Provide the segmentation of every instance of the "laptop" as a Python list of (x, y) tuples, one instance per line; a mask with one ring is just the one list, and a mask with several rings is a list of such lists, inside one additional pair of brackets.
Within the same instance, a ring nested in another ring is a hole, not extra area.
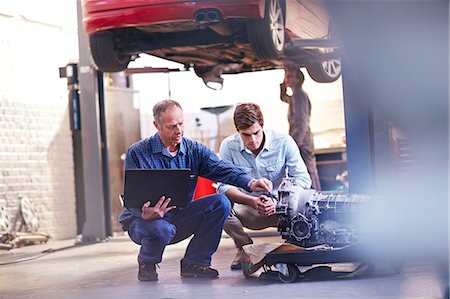
[(124, 193), (123, 202), (125, 207), (141, 208), (145, 202), (150, 201), (153, 207), (163, 195), (167, 198), (170, 197), (171, 199), (169, 206), (185, 207), (191, 200), (189, 197), (189, 187), (191, 180), (191, 169), (131, 169), (125, 171)]

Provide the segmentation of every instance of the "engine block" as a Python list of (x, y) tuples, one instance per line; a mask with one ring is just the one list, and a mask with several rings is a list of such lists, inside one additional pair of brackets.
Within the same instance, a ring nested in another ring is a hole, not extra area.
[(308, 247), (322, 244), (326, 244), (334, 246), (344, 246), (361, 241), (356, 222), (355, 217), (363, 210), (363, 206), (369, 201), (369, 196), (334, 192), (322, 192), (314, 190), (305, 190), (296, 184), (295, 179), (289, 178), (285, 178), (278, 188), (278, 202), (276, 207), (277, 223), (278, 230), (283, 238), (290, 243), (304, 247)]

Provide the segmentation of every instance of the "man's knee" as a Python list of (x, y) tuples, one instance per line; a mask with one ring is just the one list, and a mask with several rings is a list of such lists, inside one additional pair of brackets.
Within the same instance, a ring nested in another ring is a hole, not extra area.
[(169, 223), (162, 222), (158, 222), (159, 223), (155, 226), (155, 230), (154, 233), (157, 238), (161, 240), (165, 241), (165, 243), (169, 243), (171, 239), (175, 236), (176, 230), (175, 226)]
[(165, 221), (159, 219), (152, 221), (141, 221), (140, 226), (135, 228), (139, 230), (139, 234), (134, 235), (140, 235), (140, 240), (149, 239), (158, 240), (163, 243), (167, 244), (171, 241), (174, 236), (176, 232), (175, 226)]
[(223, 194), (213, 194), (215, 195), (211, 195), (211, 202), (214, 206), (214, 209), (222, 210), (224, 215), (228, 216), (230, 214), (231, 208), (231, 204), (229, 199)]
[(221, 206), (224, 210), (226, 215), (228, 216), (230, 214), (231, 208), (231, 204), (229, 199), (223, 194), (218, 194), (219, 196), (220, 204)]

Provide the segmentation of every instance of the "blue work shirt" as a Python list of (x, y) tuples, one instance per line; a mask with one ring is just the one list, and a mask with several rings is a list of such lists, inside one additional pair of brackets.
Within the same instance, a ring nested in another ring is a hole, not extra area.
[[(215, 153), (206, 146), (198, 142), (183, 137), (176, 155), (172, 156), (162, 142), (158, 133), (154, 135), (130, 146), (127, 152), (125, 163), (125, 169), (167, 169), (190, 168), (193, 178), (190, 182), (189, 193), (189, 198), (192, 200), (195, 191), (198, 175), (216, 182), (222, 182), (242, 188), (250, 191), (248, 185), (251, 179), (244, 171), (228, 162), (219, 159)], [(125, 208), (119, 216), (119, 221), (126, 227), (128, 223), (137, 217), (140, 217), (141, 212), (141, 208)]]
[[(256, 157), (244, 144), (238, 132), (230, 136), (223, 140), (220, 147), (220, 158), (238, 166), (250, 176), (256, 179), (263, 178), (267, 178), (273, 182), (273, 194), (277, 195), (278, 188), (284, 176), (295, 178), (298, 184), (305, 189), (310, 188), (311, 184), (311, 179), (304, 162), (301, 156), (297, 145), (290, 135), (270, 130), (264, 130), (265, 141), (262, 149)], [(218, 187), (218, 193), (226, 193), (231, 186), (221, 183)], [(246, 190), (240, 190), (246, 193), (257, 196), (261, 193), (253, 193)]]

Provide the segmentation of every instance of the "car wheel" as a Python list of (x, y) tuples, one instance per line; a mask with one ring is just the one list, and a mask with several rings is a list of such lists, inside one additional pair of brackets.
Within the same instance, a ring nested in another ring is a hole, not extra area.
[(287, 276), (286, 276), (280, 272), (278, 272), (278, 277), (281, 281), (285, 283), (289, 283), (293, 282), (299, 277), (300, 273), (300, 272), (296, 265), (294, 264), (287, 264), (287, 269), (288, 271)]
[[(315, 81), (321, 83), (325, 83), (332, 82), (337, 80), (341, 74), (341, 59), (331, 59), (329, 60), (316, 62), (308, 65), (307, 64), (306, 68), (311, 78)], [(335, 51), (332, 49), (328, 49), (330, 50), (325, 50), (328, 52)]]
[(96, 64), (99, 70), (105, 72), (115, 72), (122, 71), (126, 69), (131, 59), (131, 55), (128, 55), (121, 53), (116, 48), (113, 35), (107, 32), (102, 32), (94, 34), (89, 37), (90, 43), (91, 53)]
[[(337, 80), (341, 74), (341, 62), (340, 58), (332, 58), (334, 59), (323, 60), (319, 60), (306, 66), (308, 72), (311, 78), (315, 81), (320, 83), (324, 83), (333, 82)], [(328, 38), (332, 40), (339, 40), (339, 38), (336, 34), (333, 24), (330, 23), (328, 30)], [(320, 54), (331, 54), (335, 52), (335, 48), (326, 48), (321, 50)]]
[(265, 15), (263, 20), (256, 20), (249, 22), (247, 28), (250, 44), (257, 57), (261, 59), (273, 59), (279, 57), (283, 52), (285, 44), (285, 33), (283, 9), (279, 0), (267, 0), (266, 2)]

